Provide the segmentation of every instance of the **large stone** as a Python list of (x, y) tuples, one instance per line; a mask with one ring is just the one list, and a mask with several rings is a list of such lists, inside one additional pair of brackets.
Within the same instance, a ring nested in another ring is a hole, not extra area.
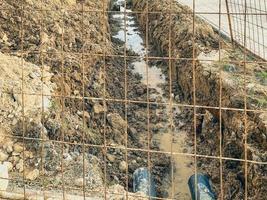
[(121, 132), (125, 132), (125, 128), (127, 127), (127, 124), (125, 120), (117, 113), (111, 113), (107, 115), (107, 119), (110, 125), (115, 129), (117, 129), (121, 131)]
[[(27, 158), (31, 158), (29, 159), (33, 158), (33, 153), (30, 151), (24, 151), (24, 157)], [(23, 157), (23, 152), (19, 155)]]
[(9, 183), (8, 179), (9, 175), (8, 177), (8, 166), (5, 164), (0, 164), (0, 191), (6, 191), (6, 190), (8, 186), (8, 181)]
[(127, 169), (127, 163), (125, 161), (121, 161), (119, 165), (119, 168), (121, 172), (125, 172)]
[(95, 114), (98, 114), (103, 113), (107, 111), (108, 110), (104, 107), (106, 106), (103, 106), (98, 103), (96, 103), (95, 105), (94, 103), (93, 110)]
[(0, 161), (2, 162), (7, 160), (9, 156), (7, 156), (9, 155), (1, 151), (0, 152)]
[(111, 154), (107, 154), (107, 158), (110, 162), (114, 162), (116, 158), (116, 156)]
[(39, 174), (39, 170), (38, 169), (34, 169), (34, 170), (29, 171), (25, 174), (25, 178), (28, 180), (32, 181), (38, 178)]
[(14, 147), (14, 152), (19, 153), (21, 153), (23, 150), (24, 149), (22, 144), (18, 143), (16, 143), (15, 145), (14, 143), (13, 149)]
[(11, 141), (7, 141), (3, 146), (3, 147), (6, 151), (7, 153), (11, 153), (13, 150), (13, 142)]
[(7, 166), (9, 172), (10, 171), (13, 169), (13, 164), (11, 162), (5, 161), (7, 162), (2, 163)]
[(126, 192), (123, 186), (118, 184), (114, 185), (113, 185), (109, 187), (108, 186), (107, 199), (112, 200), (116, 200), (120, 199), (120, 200), (124, 199), (133, 200), (147, 200), (148, 198), (149, 197), (144, 197), (146, 196), (142, 193), (134, 193)]

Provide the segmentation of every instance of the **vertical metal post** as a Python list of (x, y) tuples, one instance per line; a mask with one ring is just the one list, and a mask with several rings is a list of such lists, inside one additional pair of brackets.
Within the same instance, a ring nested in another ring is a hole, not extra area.
[(234, 45), (234, 40), (233, 33), (232, 24), (231, 17), (230, 13), (229, 4), (228, 0), (225, 0), (226, 6), (227, 11), (228, 21), (229, 26), (230, 34), (232, 45)]

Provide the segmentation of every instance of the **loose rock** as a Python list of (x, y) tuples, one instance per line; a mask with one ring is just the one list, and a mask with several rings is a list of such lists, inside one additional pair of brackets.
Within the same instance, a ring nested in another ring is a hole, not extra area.
[(109, 123), (113, 126), (113, 128), (124, 131), (127, 124), (123, 118), (117, 113), (111, 113), (107, 115), (107, 119)]
[(11, 162), (5, 161), (7, 162), (2, 163), (7, 166), (9, 172), (10, 171), (13, 169), (13, 164)]
[(110, 162), (114, 162), (116, 158), (115, 156), (111, 154), (107, 154), (107, 158)]
[(9, 175), (8, 177), (8, 166), (5, 164), (0, 164), (0, 191), (4, 191), (6, 190), (8, 186), (8, 181), (9, 183), (8, 179)]
[(125, 172), (127, 168), (127, 163), (125, 161), (121, 161), (119, 165), (119, 169), (123, 172)]
[(79, 178), (74, 181), (75, 186), (82, 187), (83, 187), (83, 178)]
[(37, 169), (33, 169), (35, 170), (30, 171), (25, 174), (25, 178), (28, 180), (31, 180), (32, 181), (38, 178), (39, 174), (39, 170)]
[(20, 172), (22, 172), (24, 168), (23, 164), (23, 160), (21, 158), (18, 163), (16, 165), (16, 169)]
[(0, 152), (0, 161), (2, 162), (7, 160), (9, 156), (7, 156), (9, 155), (1, 151)]
[(106, 111), (106, 108), (98, 103), (96, 103), (95, 105), (94, 103), (93, 109), (94, 113), (98, 114), (103, 113)]

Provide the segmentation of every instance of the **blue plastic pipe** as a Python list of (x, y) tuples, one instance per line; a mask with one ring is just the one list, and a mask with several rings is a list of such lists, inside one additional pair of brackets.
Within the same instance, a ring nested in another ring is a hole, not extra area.
[[(192, 200), (216, 200), (216, 196), (214, 192), (212, 191), (209, 179), (206, 175), (200, 174), (196, 174), (198, 175), (192, 175), (189, 179), (188, 183), (191, 194)], [(196, 179), (197, 177), (197, 181), (195, 181)]]
[(133, 191), (135, 192), (139, 192), (147, 196), (152, 197), (156, 197), (156, 194), (155, 183), (151, 175), (150, 174), (149, 170), (147, 168), (143, 167), (144, 168), (138, 168), (133, 174)]

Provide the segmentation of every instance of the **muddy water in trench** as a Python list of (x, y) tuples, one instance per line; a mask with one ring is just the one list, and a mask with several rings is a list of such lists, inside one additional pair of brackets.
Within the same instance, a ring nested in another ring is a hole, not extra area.
[[(139, 55), (139, 61), (132, 61), (133, 72), (141, 75), (142, 79), (141, 81), (150, 88), (154, 88), (157, 92), (157, 94), (153, 94), (155, 99), (156, 98), (162, 99), (163, 102), (168, 103), (169, 99), (164, 96), (164, 91), (162, 87), (164, 85), (168, 85), (166, 77), (162, 70), (157, 65), (147, 65), (146, 60), (146, 55), (148, 52), (144, 45), (142, 34), (136, 22), (136, 17), (132, 14), (130, 9), (125, 9), (123, 0), (118, 0), (114, 3), (120, 8), (120, 13), (112, 14), (111, 17), (117, 21), (119, 21), (118, 27), (118, 31), (113, 37), (127, 43), (126, 44), (126, 48)], [(192, 164), (193, 160), (189, 157), (183, 156), (173, 155), (172, 159), (173, 161), (173, 181), (169, 180), (167, 185), (161, 187), (168, 191), (168, 197), (183, 200), (187, 200), (191, 199), (187, 183), (188, 179), (194, 172)], [(183, 153), (181, 152), (187, 151), (188, 147), (186, 144), (187, 136), (187, 132), (180, 130), (174, 126), (174, 130), (172, 131), (168, 128), (152, 136), (152, 140), (157, 143), (161, 151), (174, 152)], [(166, 106), (163, 111), (168, 117), (172, 112), (174, 117), (180, 113), (179, 108), (172, 109), (170, 106)], [(169, 127), (172, 120), (169, 120), (162, 126)], [(157, 112), (162, 114), (162, 110)]]

